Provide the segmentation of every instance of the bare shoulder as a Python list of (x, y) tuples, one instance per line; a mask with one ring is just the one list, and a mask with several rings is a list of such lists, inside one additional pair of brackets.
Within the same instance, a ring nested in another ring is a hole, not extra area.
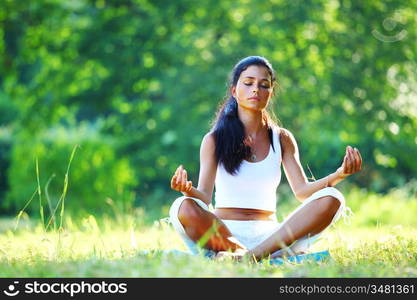
[(281, 147), (282, 147), (283, 154), (293, 154), (298, 151), (297, 150), (297, 143), (294, 136), (288, 129), (284, 128), (280, 128), (279, 131)]
[(214, 133), (215, 132), (211, 131), (207, 133), (206, 133), (203, 138), (201, 144), (201, 152), (207, 154), (214, 154), (215, 150), (215, 138)]
[(200, 163), (201, 169), (203, 173), (208, 172), (212, 175), (209, 176), (215, 176), (216, 168), (217, 164), (216, 160), (215, 147), (215, 137), (213, 133), (214, 132), (207, 132), (209, 133), (205, 134), (203, 138), (201, 143), (200, 154)]
[(203, 138), (202, 141), (202, 147), (203, 145), (211, 148), (212, 146), (214, 149), (215, 143), (215, 138), (214, 133), (215, 132), (211, 131), (207, 133), (206, 133)]
[(279, 130), (280, 138), (280, 139), (289, 140), (293, 140), (294, 138), (293, 134), (290, 132), (291, 131), (285, 128), (281, 127), (277, 130)]

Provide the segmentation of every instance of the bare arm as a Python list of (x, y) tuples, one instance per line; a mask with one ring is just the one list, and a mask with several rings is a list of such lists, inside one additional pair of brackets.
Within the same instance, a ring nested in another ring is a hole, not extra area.
[(187, 180), (187, 172), (182, 165), (179, 166), (171, 180), (171, 188), (180, 192), (185, 196), (194, 197), (200, 199), (208, 205), (211, 203), (212, 196), (217, 168), (215, 157), (215, 141), (212, 133), (208, 133), (203, 138), (200, 149), (200, 167), (198, 188), (195, 188), (192, 184), (192, 182)]
[(346, 153), (341, 167), (338, 168), (337, 171), (325, 177), (312, 182), (309, 182), (301, 165), (299, 157), (299, 153), (297, 143), (293, 135), (287, 129), (282, 129), (280, 136), (283, 154), (283, 164), (286, 175), (292, 190), (298, 200), (303, 201), (315, 192), (323, 188), (335, 185), (350, 175), (357, 172), (361, 169), (362, 161), (359, 151), (349, 146), (346, 149)]

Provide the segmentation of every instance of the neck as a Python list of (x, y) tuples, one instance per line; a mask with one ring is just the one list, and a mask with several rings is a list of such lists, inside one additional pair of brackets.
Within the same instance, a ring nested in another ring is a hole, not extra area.
[(257, 134), (264, 128), (266, 124), (262, 118), (262, 112), (260, 111), (252, 111), (241, 109), (241, 107), (238, 107), (238, 115), (244, 126), (246, 135), (248, 135), (252, 137), (256, 137)]

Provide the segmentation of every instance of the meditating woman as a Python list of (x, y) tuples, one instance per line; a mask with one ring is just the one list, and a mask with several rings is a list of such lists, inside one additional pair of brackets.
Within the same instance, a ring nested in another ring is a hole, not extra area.
[[(186, 169), (180, 164), (171, 180), (171, 188), (184, 194), (176, 199), (170, 209), (170, 221), (192, 252), (202, 249), (212, 250), (219, 257), (230, 256), (239, 260), (244, 258), (257, 259), (307, 252), (310, 246), (325, 229), (342, 215), (346, 209), (344, 196), (333, 186), (361, 169), (362, 161), (359, 151), (347, 145), (343, 163), (336, 171), (318, 180), (310, 182), (306, 176), (300, 161), (297, 143), (292, 133), (287, 129), (279, 127), (268, 112), (276, 83), (276, 75), (268, 60), (259, 56), (251, 56), (243, 59), (237, 63), (232, 72), (228, 91), (230, 95), (219, 109), (212, 129), (203, 137), (200, 150), (200, 165), (198, 186), (194, 187), (188, 179)], [(276, 215), (276, 191), (281, 179), (281, 162), (294, 195), (302, 204), (279, 224)], [(215, 210), (210, 206), (215, 186)]]

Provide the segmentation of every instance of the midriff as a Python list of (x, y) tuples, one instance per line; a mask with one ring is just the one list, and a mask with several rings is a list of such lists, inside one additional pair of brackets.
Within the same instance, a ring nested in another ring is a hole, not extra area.
[(276, 218), (274, 211), (269, 211), (257, 209), (237, 208), (215, 208), (214, 214), (221, 219), (228, 220), (275, 220)]

